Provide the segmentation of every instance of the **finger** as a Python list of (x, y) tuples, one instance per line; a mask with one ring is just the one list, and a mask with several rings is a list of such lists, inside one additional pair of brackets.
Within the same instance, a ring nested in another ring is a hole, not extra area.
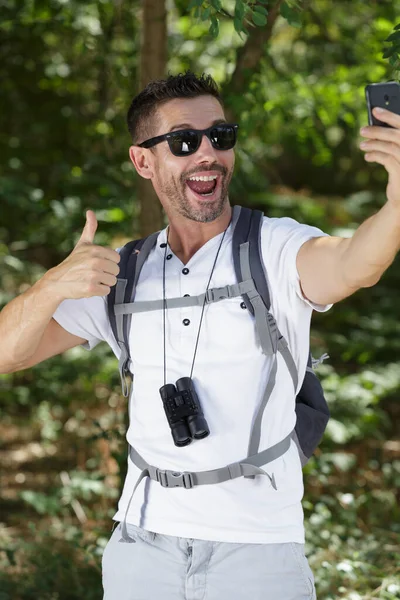
[(97, 229), (98, 223), (95, 214), (91, 209), (86, 212), (86, 222), (80, 238), (77, 243), (75, 247), (82, 244), (93, 244), (95, 234)]
[(110, 287), (116, 285), (117, 280), (116, 276), (108, 273), (102, 272), (104, 273), (99, 273), (99, 283)]
[(369, 153), (373, 151), (378, 151), (394, 156), (399, 163), (400, 161), (400, 147), (398, 144), (391, 142), (387, 142), (375, 140), (371, 140), (360, 144), (360, 148), (365, 151)]
[(114, 262), (109, 260), (106, 260), (103, 269), (103, 272), (116, 276), (119, 274), (120, 270), (119, 266)]
[(118, 265), (113, 261), (105, 259), (99, 256), (93, 256), (90, 260), (86, 259), (83, 263), (83, 268), (90, 271), (94, 273), (106, 273), (115, 276), (119, 274), (120, 269)]
[(391, 141), (396, 142), (400, 144), (400, 129), (396, 129), (392, 128), (375, 126), (368, 126), (360, 129), (360, 133), (363, 137), (371, 139), (379, 139), (383, 141)]
[(388, 110), (379, 107), (375, 107), (372, 112), (375, 117), (381, 121), (387, 123), (392, 126), (396, 128), (400, 128), (400, 115)]
[[(85, 249), (86, 254), (89, 259), (96, 259), (97, 262), (93, 263), (94, 268), (101, 270), (109, 270), (105, 268), (108, 261), (114, 265), (118, 265), (121, 259), (120, 254), (116, 251), (110, 248), (92, 244)], [(118, 271), (119, 273), (119, 266)]]
[(388, 171), (390, 173), (396, 174), (399, 168), (399, 164), (397, 160), (392, 156), (383, 152), (373, 151), (365, 155), (365, 159), (369, 162), (376, 162), (383, 165)]
[(109, 294), (111, 290), (110, 286), (104, 285), (99, 283), (99, 284), (94, 285), (89, 288), (85, 296), (86, 297), (88, 298), (94, 296), (105, 296)]
[[(118, 265), (121, 259), (120, 254), (116, 251), (110, 248), (104, 247), (98, 247), (101, 248), (101, 253), (104, 258), (109, 261), (111, 261), (114, 265)], [(118, 268), (118, 273), (119, 271), (119, 266)]]

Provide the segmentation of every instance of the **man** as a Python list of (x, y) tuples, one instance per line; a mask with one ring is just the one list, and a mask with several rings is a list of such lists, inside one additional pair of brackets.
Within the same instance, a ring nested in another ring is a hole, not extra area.
[[(132, 495), (140, 471), (128, 458), (128, 472), (115, 521), (125, 521), (132, 543), (123, 543), (121, 522), (114, 531), (103, 555), (104, 600), (174, 599), (301, 600), (315, 598), (313, 577), (304, 553), (304, 533), (301, 500), (303, 492), (301, 465), (294, 443), (285, 454), (269, 464), (276, 487), (266, 477), (244, 478), (189, 489), (164, 487), (146, 478)], [(207, 306), (204, 315), (200, 306), (136, 313), (131, 317), (130, 352), (135, 382), (130, 400), (130, 424), (126, 438), (151, 465), (181, 471), (202, 471), (226, 466), (246, 456), (249, 433), (269, 375), (271, 361), (260, 352), (252, 320), (236, 297)], [(151, 180), (168, 217), (169, 227), (161, 232), (142, 269), (134, 300), (143, 301), (202, 294), (208, 286), (218, 287), (237, 282), (232, 263), (232, 228), (228, 189), (234, 166), (235, 127), (227, 126), (218, 89), (209, 75), (198, 78), (190, 73), (151, 83), (133, 100), (127, 116), (133, 143), (129, 155), (139, 175)], [(260, 246), (270, 286), (271, 309), (295, 359), (300, 387), (306, 369), (312, 308), (322, 312), (360, 288), (374, 285), (393, 260), (400, 244), (400, 117), (386, 111), (378, 116), (394, 129), (370, 127), (363, 134), (368, 137), (366, 158), (384, 164), (389, 174), (386, 206), (360, 226), (351, 239), (325, 236), (321, 231), (286, 218), (263, 220)], [(82, 343), (91, 348), (105, 339), (118, 357), (120, 352), (107, 317), (106, 298), (118, 275), (119, 252), (93, 244), (98, 221), (90, 210), (81, 237), (71, 254), (59, 265), (48, 271), (32, 288), (5, 306), (0, 316), (1, 351), (0, 372), (11, 372), (26, 368)], [(158, 389), (191, 372), (211, 434), (184, 447), (174, 445)], [(288, 371), (281, 363), (264, 416), (260, 448), (268, 448), (292, 431), (295, 423), (295, 395)]]

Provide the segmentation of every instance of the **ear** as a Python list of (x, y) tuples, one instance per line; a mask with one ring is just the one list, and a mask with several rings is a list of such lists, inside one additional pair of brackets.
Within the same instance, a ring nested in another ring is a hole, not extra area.
[(154, 171), (153, 167), (152, 160), (153, 155), (149, 149), (142, 148), (138, 146), (131, 146), (129, 149), (129, 155), (131, 160), (137, 171), (140, 176), (146, 179), (152, 179), (154, 175)]

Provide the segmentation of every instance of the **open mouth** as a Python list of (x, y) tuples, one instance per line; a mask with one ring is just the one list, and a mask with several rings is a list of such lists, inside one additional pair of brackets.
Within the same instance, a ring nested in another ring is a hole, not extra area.
[(189, 188), (193, 193), (202, 198), (206, 199), (211, 199), (215, 194), (216, 190), (218, 186), (218, 175), (200, 176), (196, 175), (186, 179), (186, 183)]

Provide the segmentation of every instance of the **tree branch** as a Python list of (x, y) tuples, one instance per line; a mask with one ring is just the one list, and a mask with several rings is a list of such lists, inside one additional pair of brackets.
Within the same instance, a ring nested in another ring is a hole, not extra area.
[[(247, 89), (249, 80), (255, 72), (259, 72), (260, 68), (260, 61), (266, 44), (269, 40), (272, 34), (273, 28), (280, 13), (280, 6), (284, 0), (277, 0), (275, 4), (270, 10), (268, 16), (268, 21), (266, 27), (254, 27), (243, 46), (237, 50), (237, 57), (235, 69), (230, 80), (224, 84), (222, 90), (224, 98), (243, 94), (243, 91)], [(225, 110), (230, 121), (233, 117), (233, 111), (232, 107), (228, 105)]]

